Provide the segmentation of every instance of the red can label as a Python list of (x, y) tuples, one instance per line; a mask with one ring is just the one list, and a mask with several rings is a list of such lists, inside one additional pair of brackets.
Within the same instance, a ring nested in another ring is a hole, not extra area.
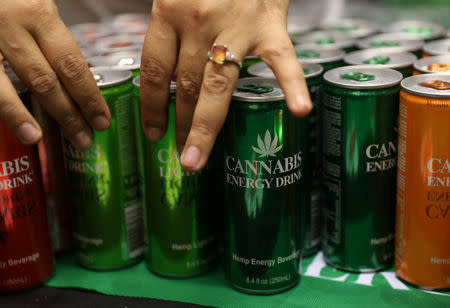
[(53, 273), (53, 262), (43, 190), (36, 147), (25, 146), (20, 143), (4, 124), (0, 121), (0, 260), (0, 292), (17, 290), (33, 286), (42, 282)]

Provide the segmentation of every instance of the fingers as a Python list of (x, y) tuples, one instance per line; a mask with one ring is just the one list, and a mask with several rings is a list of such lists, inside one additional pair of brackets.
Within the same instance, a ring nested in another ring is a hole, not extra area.
[[(235, 63), (226, 62), (223, 66), (209, 61), (205, 67), (202, 85), (190, 132), (181, 157), (181, 163), (184, 169), (194, 172), (198, 171), (204, 167), (207, 161), (215, 140), (225, 120), (230, 102), (231, 96), (238, 78), (239, 68)], [(247, 52), (245, 42), (234, 41), (219, 37), (216, 40), (216, 44), (229, 46), (229, 51), (233, 53), (238, 59), (243, 59)]]
[(56, 74), (29, 33), (19, 32), (5, 38), (3, 36), (0, 40), (6, 39), (9, 43), (2, 42), (1, 46), (5, 46), (1, 51), (19, 77), (29, 88), (44, 108), (60, 125), (63, 133), (74, 145), (77, 149), (85, 149), (92, 143), (92, 134), (90, 128), (85, 121), (67, 93), (61, 84)]
[(176, 141), (178, 149), (181, 151), (186, 141), (192, 123), (192, 119), (199, 95), (202, 81), (205, 64), (207, 61), (207, 55), (210, 42), (206, 40), (199, 40), (197, 36), (196, 41), (192, 40), (181, 43), (180, 54), (178, 61), (176, 108)]
[(160, 139), (164, 136), (167, 125), (167, 106), (171, 77), (174, 71), (176, 63), (178, 46), (177, 36), (171, 27), (166, 24), (162, 24), (157, 15), (152, 16), (144, 44), (141, 66), (140, 88), (141, 106), (142, 123), (144, 131), (148, 139), (155, 141)]
[(302, 68), (297, 58), (292, 44), (286, 31), (280, 31), (275, 35), (269, 35), (270, 39), (266, 39), (257, 49), (257, 54), (270, 66), (277, 78), (279, 83), (285, 94), (287, 103), (290, 110), (294, 115), (301, 116), (307, 115), (312, 110), (312, 105)]
[(32, 33), (42, 52), (70, 95), (77, 104), (84, 117), (93, 128), (97, 130), (104, 130), (109, 127), (111, 116), (109, 109), (100, 92), (90, 70), (81, 53), (75, 41), (66, 27), (59, 19), (53, 19), (39, 27), (33, 28)]
[(31, 115), (16, 93), (16, 90), (3, 70), (0, 59), (0, 119), (23, 144), (33, 144), (38, 142), (42, 136), (42, 132), (38, 124)]

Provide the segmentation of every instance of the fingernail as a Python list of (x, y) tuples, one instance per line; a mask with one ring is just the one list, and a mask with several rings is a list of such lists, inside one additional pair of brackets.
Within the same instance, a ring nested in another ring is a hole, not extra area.
[(162, 131), (160, 128), (152, 127), (146, 127), (147, 136), (148, 136), (150, 140), (155, 141), (157, 141), (161, 139), (162, 137)]
[(109, 127), (110, 123), (106, 117), (102, 115), (103, 116), (98, 116), (94, 118), (93, 123), (93, 125), (94, 129), (99, 130), (105, 130)]
[(28, 122), (25, 122), (19, 126), (18, 131), (19, 138), (23, 141), (27, 143), (33, 143), (37, 141), (41, 138), (41, 132)]
[(295, 96), (295, 103), (299, 113), (307, 115), (305, 114), (307, 114), (311, 111), (313, 106), (312, 105), (310, 100), (309, 97), (299, 94)]
[(75, 135), (75, 136), (73, 139), (74, 146), (78, 148), (79, 149), (84, 149), (88, 148), (91, 144), (92, 143), (92, 139), (90, 135), (84, 131), (82, 131)]
[(181, 162), (183, 166), (190, 168), (195, 168), (200, 158), (200, 151), (197, 147), (193, 146), (189, 146), (185, 152), (184, 150), (181, 156)]

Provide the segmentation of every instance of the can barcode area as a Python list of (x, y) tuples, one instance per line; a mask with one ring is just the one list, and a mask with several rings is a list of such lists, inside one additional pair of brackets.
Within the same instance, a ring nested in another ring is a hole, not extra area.
[(133, 201), (128, 203), (125, 209), (125, 215), (128, 246), (129, 257), (134, 258), (139, 256), (143, 253), (144, 245), (144, 232), (143, 228), (142, 205), (137, 201)]

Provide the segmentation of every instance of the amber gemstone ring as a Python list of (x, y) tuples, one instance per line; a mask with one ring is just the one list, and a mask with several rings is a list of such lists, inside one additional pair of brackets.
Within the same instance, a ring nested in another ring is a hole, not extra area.
[(227, 62), (231, 62), (235, 64), (240, 68), (242, 68), (242, 62), (237, 59), (232, 53), (228, 51), (228, 49), (226, 45), (222, 45), (214, 44), (211, 49), (208, 53), (208, 59), (213, 62), (217, 64), (223, 65)]

